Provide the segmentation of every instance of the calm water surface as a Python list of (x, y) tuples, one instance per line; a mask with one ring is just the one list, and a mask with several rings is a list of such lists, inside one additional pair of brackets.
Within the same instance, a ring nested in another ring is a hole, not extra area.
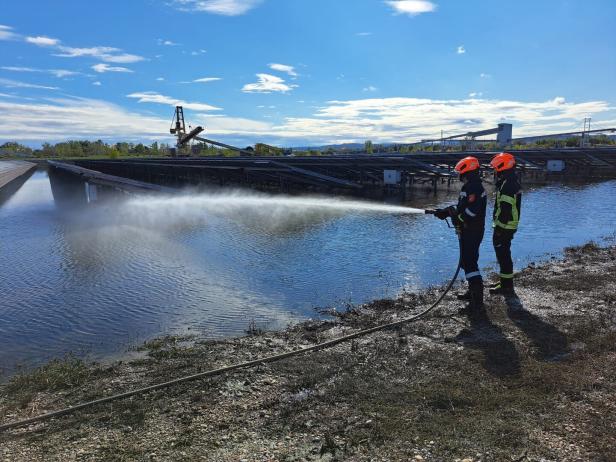
[[(393, 296), (404, 288), (419, 288), (446, 281), (457, 262), (456, 236), (439, 221), (423, 215), (306, 207), (236, 201), (209, 203), (207, 197), (168, 199), (145, 197), (68, 210), (55, 203), (46, 172), (37, 172), (0, 207), (0, 367), (7, 375), (17, 366), (30, 367), (70, 352), (97, 360), (123, 352), (132, 345), (157, 335), (193, 333), (211, 338), (242, 333), (252, 320), (271, 329), (315, 315), (314, 307), (364, 302), (377, 297)], [(518, 266), (555, 251), (615, 233), (616, 181), (581, 187), (552, 186), (525, 192), (522, 225), (513, 246)], [(495, 268), (489, 231), (482, 247), (482, 267)], [(415, 199), (410, 206), (425, 207), (455, 201), (455, 197)]]

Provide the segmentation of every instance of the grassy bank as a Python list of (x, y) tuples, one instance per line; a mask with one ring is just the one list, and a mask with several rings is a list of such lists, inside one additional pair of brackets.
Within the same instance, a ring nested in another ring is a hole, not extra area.
[[(519, 299), (489, 298), (487, 317), (470, 321), (454, 314), (459, 303), (450, 295), (431, 317), (393, 331), (383, 332), (325, 351), (211, 379), (199, 381), (99, 407), (71, 416), (0, 435), (0, 460), (212, 460), (216, 461), (385, 460), (583, 460), (612, 461), (616, 448), (616, 247), (600, 248), (592, 244), (566, 251), (564, 259), (526, 268), (518, 277)], [(437, 290), (405, 295), (396, 300), (381, 300), (341, 313), (332, 313), (332, 320), (306, 322), (282, 332), (260, 333), (225, 341), (167, 338), (145, 344), (146, 358), (108, 366), (86, 365), (74, 358), (54, 362), (30, 374), (16, 377), (0, 390), (0, 421), (14, 420), (86, 400), (225, 365), (306, 346), (359, 329), (408, 316), (435, 298)]]

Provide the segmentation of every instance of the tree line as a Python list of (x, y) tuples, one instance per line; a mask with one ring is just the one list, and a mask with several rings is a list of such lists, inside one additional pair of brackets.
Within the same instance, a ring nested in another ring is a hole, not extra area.
[[(16, 142), (6, 142), (0, 146), (0, 157), (28, 157), (53, 159), (94, 157), (92, 158), (115, 158), (136, 156), (147, 157), (178, 155), (235, 157), (241, 155), (237, 151), (220, 148), (206, 144), (198, 144), (188, 146), (178, 153), (169, 144), (154, 142), (150, 144), (121, 142), (111, 144), (101, 141), (73, 140), (54, 144), (45, 143), (39, 148), (34, 149)], [(367, 154), (429, 152), (456, 152), (471, 149), (476, 150), (495, 151), (502, 149), (495, 143), (461, 141), (454, 143), (436, 143), (428, 145), (390, 144), (375, 144), (369, 140), (364, 143), (363, 150)], [(254, 147), (244, 148), (258, 156), (283, 156), (292, 154), (296, 156), (317, 156), (362, 152), (362, 148), (337, 148), (333, 147), (296, 150), (279, 148), (258, 142)], [(529, 142), (517, 141), (507, 149), (540, 149), (581, 147), (581, 138), (573, 136), (565, 139), (549, 138)], [(616, 140), (606, 135), (586, 137), (585, 144), (591, 146), (616, 145)]]
[(129, 156), (161, 156), (170, 154), (170, 147), (166, 144), (155, 142), (149, 145), (145, 145), (142, 143), (136, 143), (120, 142), (113, 144), (106, 143), (101, 140), (94, 141), (82, 140), (72, 140), (55, 144), (47, 143), (43, 143), (41, 148), (34, 149), (16, 142), (8, 142), (0, 145), (0, 155), (20, 157), (53, 158), (105, 157), (114, 158)]

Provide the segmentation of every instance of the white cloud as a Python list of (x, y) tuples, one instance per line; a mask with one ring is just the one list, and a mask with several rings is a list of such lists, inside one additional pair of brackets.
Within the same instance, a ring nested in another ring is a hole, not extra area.
[(113, 72), (132, 73), (133, 71), (132, 70), (125, 67), (117, 66), (111, 66), (107, 64), (101, 63), (91, 66), (92, 69), (98, 73)]
[(170, 40), (166, 40), (158, 38), (157, 42), (159, 45), (168, 46), (178, 46), (179, 44), (174, 42)]
[(16, 72), (37, 72), (40, 70), (36, 69), (27, 67), (7, 66), (2, 66), (1, 69)]
[(278, 92), (285, 93), (298, 86), (296, 85), (289, 85), (281, 78), (276, 76), (260, 73), (262, 74), (256, 74), (259, 82), (244, 85), (241, 91), (248, 93), (267, 93)]
[(174, 3), (180, 10), (187, 11), (201, 11), (220, 15), (233, 16), (244, 14), (258, 5), (263, 0), (175, 0)]
[(481, 92), (473, 92), (469, 93), (469, 95), (470, 98), (474, 98), (483, 96), (483, 93)]
[(155, 79), (158, 81), (162, 81), (166, 80), (162, 77), (159, 77)]
[(207, 53), (207, 50), (201, 49), (200, 50), (194, 51), (193, 50), (190, 54), (193, 56), (196, 56)]
[(359, 36), (370, 36), (374, 34), (371, 32), (359, 32), (354, 35)]
[(100, 86), (103, 84), (99, 81), (95, 81), (91, 83), (93, 84), (92, 85), (96, 86)]
[(143, 61), (143, 57), (133, 54), (123, 53), (121, 49), (110, 47), (101, 46), (85, 48), (79, 48), (63, 46), (59, 46), (58, 49), (61, 53), (55, 54), (55, 56), (68, 58), (83, 57), (94, 57), (106, 62), (117, 63), (133, 63)]
[(281, 124), (273, 124), (257, 121), (250, 121), (243, 124), (240, 120), (227, 117), (217, 119), (216, 124), (211, 125), (212, 118), (207, 119), (208, 133), (224, 135), (242, 135), (280, 140), (284, 144), (308, 142), (318, 144), (349, 142), (358, 142), (369, 139), (381, 142), (407, 142), (440, 136), (441, 128), (448, 134), (464, 133), (468, 131), (495, 127), (501, 120), (514, 123), (514, 133), (516, 137), (565, 131), (578, 129), (581, 119), (590, 113), (601, 118), (602, 114), (616, 114), (616, 110), (603, 101), (594, 101), (579, 103), (569, 103), (558, 97), (551, 100), (540, 102), (526, 102), (499, 100), (467, 99), (463, 100), (438, 100), (411, 98), (378, 98), (347, 101), (331, 101), (310, 117), (300, 118), (286, 118)]
[(0, 113), (11, 115), (0, 126), (0, 139), (13, 140), (17, 137), (22, 141), (64, 140), (78, 138), (128, 140), (160, 137), (168, 131), (168, 120), (130, 112), (116, 105), (99, 100), (71, 97), (69, 98), (53, 99), (32, 103), (0, 101)]
[(457, 50), (457, 54), (464, 54), (466, 53), (466, 49), (465, 49), (464, 45), (459, 45), (461, 46), (458, 46)]
[[(540, 102), (472, 99), (458, 100), (437, 100), (401, 97), (397, 98), (377, 98), (346, 101), (331, 101), (310, 117), (288, 118), (277, 124), (258, 120), (201, 113), (192, 113), (189, 120), (207, 125), (208, 133), (225, 137), (228, 142), (251, 143), (260, 140), (278, 141), (282, 144), (290, 144), (355, 142), (371, 139), (378, 142), (407, 142), (440, 136), (441, 128), (448, 134), (463, 133), (467, 131), (493, 127), (499, 122), (505, 120), (514, 124), (514, 135), (518, 137), (575, 130), (580, 129), (582, 118), (592, 113), (594, 126), (614, 125), (616, 110), (603, 101), (571, 103), (560, 97)], [(105, 101), (79, 98), (46, 99), (40, 102), (16, 101), (12, 94), (10, 99), (0, 101), (0, 113), (5, 114), (4, 123), (0, 125), (0, 139), (26, 141), (60, 140), (79, 138), (121, 140), (168, 139), (168, 117), (159, 118), (130, 111)], [(128, 96), (167, 105), (183, 104), (185, 108), (199, 111), (200, 103), (188, 103), (151, 92)]]
[(2, 66), (1, 69), (16, 72), (31, 72), (48, 73), (56, 77), (61, 78), (80, 74), (79, 72), (61, 69), (38, 69), (26, 67), (8, 66)]
[(15, 40), (19, 38), (19, 35), (13, 32), (13, 28), (9, 26), (4, 25), (0, 25), (0, 40)]
[(296, 72), (294, 67), (289, 65), (274, 63), (267, 65), (271, 68), (270, 69), (281, 72), (284, 72), (291, 76), (295, 77), (298, 75)]
[(59, 88), (57, 87), (40, 85), (36, 84), (32, 84), (24, 82), (8, 79), (0, 78), (0, 85), (9, 88), (28, 88), (37, 89), (56, 90)]
[(385, 3), (392, 7), (397, 14), (407, 14), (411, 16), (416, 16), (423, 13), (428, 13), (433, 12), (437, 9), (437, 5), (430, 1), (422, 0), (389, 0), (385, 2)]
[(614, 111), (606, 101), (593, 101), (581, 103), (568, 103), (561, 97), (542, 102), (527, 102), (500, 100), (470, 99), (460, 100), (437, 100), (401, 97), (397, 98), (379, 98), (344, 101), (331, 101), (310, 118), (288, 118), (283, 125), (276, 127), (276, 135), (301, 138), (307, 134), (317, 142), (337, 142), (342, 139), (406, 142), (435, 137), (443, 130), (449, 134), (454, 134), (494, 127), (501, 121), (513, 122), (515, 136), (525, 136), (577, 128), (584, 117), (591, 113), (597, 115)]
[(69, 76), (79, 75), (81, 73), (77, 72), (68, 70), (60, 69), (51, 69), (47, 71), (58, 78), (70, 77)]
[(39, 46), (43, 46), (45, 47), (58, 45), (60, 42), (60, 40), (44, 36), (27, 36), (25, 39), (26, 42)]
[(139, 103), (148, 103), (163, 104), (171, 106), (182, 106), (187, 109), (198, 111), (217, 111), (222, 109), (220, 108), (202, 103), (188, 102), (154, 92), (148, 91), (144, 92), (138, 92), (127, 95), (127, 97), (137, 99)]
[(361, 91), (368, 92), (376, 92), (378, 90), (377, 87), (370, 85), (370, 86), (363, 88), (363, 90)]
[(485, 73), (481, 73), (480, 76), (482, 78), (487, 79), (492, 77), (492, 75), (490, 74)]
[(202, 78), (196, 79), (191, 82), (196, 83), (206, 83), (211, 82), (223, 80), (221, 78), (217, 77), (204, 77)]
[(143, 61), (144, 57), (124, 52), (119, 48), (103, 46), (87, 47), (73, 47), (60, 45), (61, 40), (41, 35), (23, 37), (13, 32), (11, 27), (0, 25), (0, 40), (18, 39), (22, 39), (26, 42), (34, 45), (53, 48), (58, 52), (54, 56), (70, 58), (81, 57), (93, 57), (101, 60), (105, 62), (116, 63), (133, 63)]

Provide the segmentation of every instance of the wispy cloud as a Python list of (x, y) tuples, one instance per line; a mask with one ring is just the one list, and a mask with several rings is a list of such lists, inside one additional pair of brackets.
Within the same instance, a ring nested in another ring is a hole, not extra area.
[(276, 63), (271, 63), (268, 65), (270, 69), (277, 71), (286, 73), (291, 76), (295, 77), (298, 75), (295, 70), (294, 66)]
[(9, 79), (0, 78), (0, 86), (8, 88), (24, 88), (39, 89), (54, 90), (58, 90), (58, 87), (33, 84), (25, 82), (17, 81)]
[(9, 71), (18, 72), (36, 72), (39, 70), (32, 68), (27, 67), (9, 66), (2, 66), (1, 69)]
[(374, 34), (371, 32), (359, 32), (354, 35), (359, 36), (370, 36)]
[(482, 97), (483, 95), (483, 93), (481, 92), (473, 92), (469, 93), (469, 95), (470, 98)]
[(202, 78), (196, 79), (191, 82), (196, 83), (206, 83), (223, 80), (219, 77), (204, 77)]
[(412, 16), (416, 16), (420, 14), (433, 12), (437, 10), (437, 5), (431, 1), (421, 0), (389, 0), (385, 2), (385, 3), (392, 7), (397, 14), (406, 14)]
[(40, 102), (0, 101), (0, 113), (11, 115), (0, 126), (0, 139), (14, 140), (17, 132), (21, 141), (63, 140), (81, 138), (100, 138), (118, 140), (130, 140), (161, 137), (168, 129), (168, 123), (163, 119), (130, 112), (116, 105), (104, 101), (82, 98), (71, 97), (65, 98), (48, 99)]
[(544, 102), (526, 102), (502, 100), (471, 99), (457, 100), (439, 100), (412, 98), (379, 98), (344, 101), (332, 101), (317, 111), (312, 118), (288, 118), (282, 126), (277, 127), (279, 136), (300, 137), (307, 132), (320, 142), (335, 142), (345, 139), (402, 142), (415, 141), (436, 136), (442, 130), (451, 134), (494, 127), (498, 122), (505, 121), (513, 123), (516, 136), (524, 136), (577, 128), (581, 119), (591, 114), (598, 116), (615, 111), (604, 101), (592, 101), (579, 103), (567, 102), (562, 96)]
[[(579, 129), (581, 119), (592, 113), (596, 126), (605, 126), (616, 120), (616, 112), (606, 101), (568, 102), (562, 97), (538, 102), (475, 99), (453, 100), (440, 100), (409, 98), (375, 98), (344, 101), (331, 101), (310, 117), (287, 118), (278, 124), (238, 117), (215, 115), (202, 110), (202, 103), (189, 103), (152, 92), (129, 94), (130, 98), (171, 106), (179, 104), (198, 112), (189, 115), (190, 121), (207, 123), (208, 133), (243, 142), (262, 140), (279, 140), (286, 144), (354, 142), (370, 139), (380, 142), (409, 142), (437, 136), (442, 128), (448, 134), (463, 133), (467, 131), (492, 127), (504, 120), (514, 123), (514, 136), (526, 136)], [(10, 99), (0, 100), (0, 113), (5, 114), (5, 122), (0, 125), (0, 139), (14, 139), (17, 132), (21, 141), (58, 140), (76, 138), (100, 138), (114, 140), (166, 139), (169, 120), (130, 111), (105, 101), (79, 98), (48, 98), (40, 102), (23, 102), (11, 94)]]
[(157, 38), (157, 42), (159, 45), (168, 46), (179, 46), (179, 44), (172, 41), (159, 38), (158, 40)]
[(9, 26), (4, 25), (0, 25), (0, 40), (17, 40), (19, 37), (19, 35), (13, 32), (13, 28)]
[(81, 74), (80, 72), (62, 69), (39, 69), (27, 67), (11, 66), (2, 66), (1, 69), (14, 72), (31, 72), (46, 73), (56, 76), (54, 77), (62, 78)]
[(465, 49), (464, 45), (459, 45), (461, 46), (458, 46), (457, 50), (457, 54), (464, 54), (466, 53), (466, 49)]
[(26, 42), (39, 46), (47, 47), (59, 45), (60, 40), (44, 36), (27, 36), (25, 39)]
[(93, 84), (91, 85), (98, 86), (102, 86), (102, 83), (99, 81), (95, 81), (91, 83)]
[(51, 69), (47, 71), (58, 78), (62, 78), (81, 74), (81, 73), (74, 71), (67, 70), (61, 69)]
[(297, 87), (297, 85), (292, 85), (286, 84), (282, 78), (268, 74), (259, 73), (261, 74), (256, 74), (259, 82), (244, 85), (241, 91), (248, 93), (269, 93), (276, 92), (285, 93)]
[(68, 58), (85, 57), (93, 57), (101, 60), (105, 62), (127, 64), (142, 61), (146, 58), (141, 56), (124, 52), (123, 50), (115, 47), (102, 46), (86, 47), (73, 47), (60, 44), (62, 40), (42, 35), (30, 36), (22, 37), (24, 36), (15, 33), (11, 27), (0, 25), (0, 40), (21, 40), (33, 45), (52, 48), (56, 51), (55, 56)]
[(100, 73), (113, 72), (130, 73), (134, 72), (132, 70), (125, 67), (117, 66), (111, 66), (108, 64), (102, 63), (101, 63), (94, 65), (90, 67), (96, 72)]
[(127, 64), (142, 61), (146, 58), (136, 55), (122, 52), (122, 50), (117, 48), (112, 47), (100, 46), (84, 48), (80, 48), (63, 46), (59, 46), (57, 50), (61, 51), (54, 56), (70, 58), (83, 57), (93, 57), (101, 60), (105, 62)]
[(136, 99), (140, 103), (149, 103), (162, 104), (170, 106), (182, 106), (187, 109), (198, 111), (217, 111), (222, 109), (205, 103), (189, 102), (150, 91), (145, 92), (138, 92), (127, 95), (128, 98)]
[(487, 73), (482, 73), (481, 72), (480, 77), (484, 79), (488, 79), (492, 77), (492, 75)]
[(174, 0), (173, 5), (174, 3), (178, 9), (185, 11), (199, 11), (216, 14), (230, 16), (234, 16), (241, 15), (246, 13), (261, 3), (262, 0)]
[(361, 90), (364, 92), (375, 92), (379, 89), (376, 87), (371, 85), (366, 87), (365, 87)]

